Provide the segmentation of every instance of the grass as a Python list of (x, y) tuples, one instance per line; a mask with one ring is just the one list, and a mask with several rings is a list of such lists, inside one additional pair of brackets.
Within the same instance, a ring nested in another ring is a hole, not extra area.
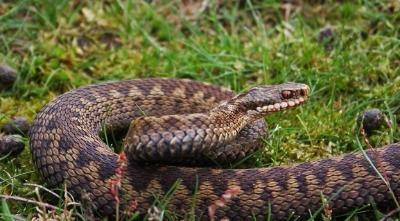
[[(104, 81), (154, 77), (190, 78), (232, 88), (237, 91), (245, 90), (255, 85), (280, 83), (290, 81), (308, 83), (312, 89), (311, 100), (301, 108), (267, 117), (271, 134), (265, 142), (265, 149), (251, 157), (243, 164), (253, 167), (270, 166), (321, 158), (359, 150), (358, 135), (355, 131), (355, 119), (360, 112), (371, 107), (378, 107), (393, 121), (393, 128), (382, 130), (370, 140), (373, 146), (379, 146), (400, 140), (400, 133), (397, 126), (400, 111), (400, 5), (398, 1), (328, 1), (324, 4), (305, 1), (289, 9), (278, 0), (256, 1), (245, 0), (234, 3), (219, 1), (210, 1), (204, 11), (195, 11), (199, 7), (174, 1), (157, 1), (151, 4), (136, 0), (130, 1), (70, 1), (64, 0), (50, 1), (24, 0), (8, 1), (0, 0), (0, 63), (7, 63), (19, 71), (17, 81), (10, 90), (0, 90), (0, 125), (7, 123), (12, 116), (23, 116), (32, 120), (41, 107), (59, 94), (81, 86)], [(32, 165), (28, 146), (20, 157), (13, 159), (2, 159), (0, 163), (0, 193), (28, 198), (37, 198), (33, 187), (24, 185), (25, 182), (39, 184), (43, 183)], [(16, 214), (29, 218), (35, 210), (35, 205), (11, 201), (2, 201), (1, 213), (5, 219)], [(318, 39), (320, 29), (329, 25), (335, 28), (336, 34), (334, 40), (321, 43)], [(363, 219), (363, 213), (357, 212), (348, 216), (348, 220)]]

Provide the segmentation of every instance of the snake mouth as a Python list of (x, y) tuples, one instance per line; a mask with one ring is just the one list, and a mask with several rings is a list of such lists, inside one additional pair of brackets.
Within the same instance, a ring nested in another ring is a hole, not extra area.
[(308, 97), (298, 97), (300, 98), (290, 99), (286, 101), (283, 101), (279, 103), (272, 104), (256, 108), (256, 111), (261, 113), (276, 112), (284, 110), (295, 107), (302, 104), (306, 102), (307, 98)]

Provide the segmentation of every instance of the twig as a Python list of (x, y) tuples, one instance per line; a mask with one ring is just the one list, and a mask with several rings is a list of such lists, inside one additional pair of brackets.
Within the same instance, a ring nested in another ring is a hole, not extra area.
[(396, 213), (400, 212), (400, 208), (397, 208), (384, 215), (384, 217), (383, 217), (378, 221), (385, 221), (389, 219), (391, 217)]
[(50, 209), (62, 211), (63, 210), (59, 208), (50, 204), (37, 201), (24, 198), (16, 196), (2, 195), (0, 195), (0, 198), (7, 200), (11, 200), (20, 201), (37, 205), (38, 206), (48, 208)]
[(59, 199), (61, 198), (59, 195), (45, 187), (41, 185), (30, 183), (26, 183), (23, 185), (28, 186), (32, 186), (38, 188), (39, 188), (46, 191), (47, 192), (51, 194)]

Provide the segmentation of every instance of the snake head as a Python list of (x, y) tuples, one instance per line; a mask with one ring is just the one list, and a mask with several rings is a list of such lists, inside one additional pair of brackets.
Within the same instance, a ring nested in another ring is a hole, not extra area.
[(239, 111), (244, 112), (253, 118), (260, 118), (270, 113), (279, 111), (295, 107), (304, 103), (307, 99), (309, 95), (310, 90), (308, 86), (304, 84), (296, 83), (286, 83), (284, 84), (275, 85), (267, 86), (260, 86), (252, 88), (246, 92), (242, 93), (238, 95), (228, 102), (229, 103), (237, 106)]

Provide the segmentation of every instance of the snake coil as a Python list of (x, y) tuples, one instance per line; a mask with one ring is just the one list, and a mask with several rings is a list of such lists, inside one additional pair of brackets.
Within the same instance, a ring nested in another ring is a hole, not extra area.
[[(215, 211), (216, 217), (234, 220), (265, 220), (268, 216), (274, 220), (285, 220), (289, 218), (303, 217), (320, 209), (323, 202), (329, 205), (333, 212), (346, 211), (372, 202), (377, 203), (394, 202), (388, 186), (397, 198), (400, 193), (400, 157), (399, 144), (394, 144), (375, 150), (367, 150), (365, 156), (358, 152), (312, 162), (268, 168), (242, 169), (221, 169), (152, 165), (142, 162), (174, 163), (178, 164), (196, 161), (206, 164), (217, 161), (225, 163), (242, 158), (260, 145), (259, 137), (266, 133), (266, 127), (262, 117), (267, 114), (299, 105), (307, 99), (309, 88), (305, 85), (291, 83), (273, 86), (258, 87), (238, 95), (228, 90), (195, 81), (167, 79), (143, 79), (102, 84), (77, 89), (60, 96), (43, 108), (37, 116), (30, 131), (30, 143), (33, 160), (41, 175), (50, 186), (65, 184), (70, 192), (78, 198), (84, 193), (92, 200), (94, 209), (105, 215), (115, 214), (116, 201), (110, 189), (110, 182), (115, 179), (118, 166), (118, 156), (99, 137), (104, 125), (113, 130), (126, 129), (132, 121), (125, 143), (125, 150), (129, 159), (127, 168), (121, 179), (119, 193), (123, 199), (121, 203), (122, 208), (134, 201), (139, 212), (144, 213), (151, 207), (156, 197), (164, 197), (175, 182), (179, 181), (168, 204), (168, 209), (181, 218), (194, 211), (198, 219), (209, 219), (207, 209), (229, 190), (236, 190), (236, 195)], [(386, 180), (381, 179), (378, 170)]]

